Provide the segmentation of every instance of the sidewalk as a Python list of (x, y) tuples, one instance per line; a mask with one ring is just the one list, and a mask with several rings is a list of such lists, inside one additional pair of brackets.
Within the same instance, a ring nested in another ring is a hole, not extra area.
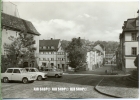
[(107, 77), (103, 79), (95, 88), (97, 91), (103, 94), (108, 95), (113, 97), (128, 98), (138, 98), (139, 94), (138, 82), (134, 82), (127, 80), (126, 81), (126, 77), (120, 77), (122, 78), (115, 77), (117, 78), (109, 77), (111, 78)]
[[(120, 70), (113, 70), (113, 71), (111, 70), (115, 68), (113, 67), (116, 65), (105, 65), (105, 66), (95, 69), (92, 71), (78, 71), (76, 72), (72, 71), (68, 71), (64, 73), (71, 74), (91, 74), (104, 75), (111, 75), (111, 73), (115, 75), (115, 74), (124, 75), (126, 74), (122, 71)], [(107, 69), (107, 74), (106, 72)]]

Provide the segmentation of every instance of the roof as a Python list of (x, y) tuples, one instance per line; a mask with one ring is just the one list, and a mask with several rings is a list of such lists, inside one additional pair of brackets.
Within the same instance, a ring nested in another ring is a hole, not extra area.
[(54, 46), (54, 49), (53, 50), (51, 49), (47, 49), (49, 48), (45, 49), (40, 49), (38, 50), (45, 51), (43, 50), (47, 51), (57, 51), (58, 50), (58, 46), (60, 41), (60, 39), (53, 39), (49, 40), (39, 40), (39, 47), (41, 47), (46, 46), (46, 47), (50, 46)]
[(2, 24), (2, 27), (6, 29), (9, 29), (17, 31), (26, 31), (28, 33), (36, 35), (41, 35), (39, 33), (31, 22), (17, 17), (3, 13), (2, 12), (1, 18), (2, 16), (2, 22), (1, 20)]
[(104, 55), (104, 52), (101, 46), (100, 45), (96, 45), (94, 48), (99, 51), (103, 53)]
[(123, 28), (123, 31), (135, 31), (136, 29), (136, 31), (140, 28), (136, 26), (136, 18), (130, 18), (132, 19), (127, 19), (127, 21), (123, 24), (125, 24)]
[(26, 69), (24, 68), (6, 68), (9, 69)]

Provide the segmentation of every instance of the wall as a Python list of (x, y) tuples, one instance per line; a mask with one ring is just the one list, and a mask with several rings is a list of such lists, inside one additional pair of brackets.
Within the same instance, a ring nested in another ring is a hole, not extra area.
[(134, 61), (136, 57), (126, 57), (126, 61), (125, 59), (126, 63), (126, 69), (129, 68), (136, 68), (134, 64)]
[(2, 2), (1, 6), (2, 4), (2, 11), (7, 14), (14, 16), (19, 17), (19, 15), (18, 10), (16, 5), (10, 2)]
[(125, 42), (125, 55), (132, 55), (131, 52), (132, 54), (131, 48), (133, 47), (137, 47), (137, 55), (138, 53), (138, 48), (139, 50), (138, 46), (138, 42)]
[(11, 36), (12, 36), (16, 38), (17, 36), (18, 38), (18, 34), (19, 32), (9, 30), (3, 29), (2, 30), (2, 42), (1, 47), (2, 55), (4, 55), (4, 46), (3, 48), (4, 43), (9, 44), (11, 44), (12, 41), (7, 38)]

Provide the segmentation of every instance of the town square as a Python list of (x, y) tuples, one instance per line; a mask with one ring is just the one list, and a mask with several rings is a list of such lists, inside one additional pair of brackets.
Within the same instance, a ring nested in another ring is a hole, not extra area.
[(139, 1), (114, 1), (99, 1), (87, 1), (82, 0), (74, 2), (72, 1), (63, 1), (59, 0), (56, 2), (47, 0), (41, 1), (32, 1), (30, 2), (22, 0), (23, 1), (2, 0), (1, 3), (1, 97), (4, 99), (62, 99), (72, 99), (70, 98), (78, 99), (83, 99), (100, 98), (104, 99), (109, 98), (139, 98)]

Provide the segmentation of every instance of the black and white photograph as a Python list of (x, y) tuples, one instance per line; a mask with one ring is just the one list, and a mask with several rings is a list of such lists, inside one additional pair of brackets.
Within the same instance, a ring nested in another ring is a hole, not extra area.
[(2, 0), (0, 4), (1, 4), (1, 49), (1, 93), (2, 99), (94, 99), (99, 98), (103, 99), (126, 98), (139, 98), (139, 0), (89, 0), (39, 0)]

